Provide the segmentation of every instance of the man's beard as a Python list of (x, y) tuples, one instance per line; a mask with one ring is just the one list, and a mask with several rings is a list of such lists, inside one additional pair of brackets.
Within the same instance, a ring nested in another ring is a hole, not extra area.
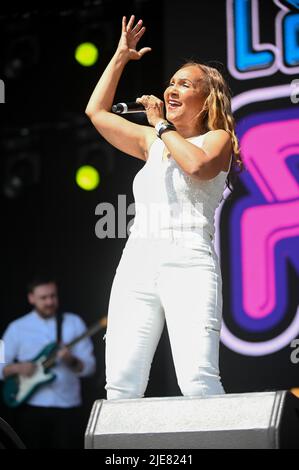
[(56, 307), (51, 307), (53, 308), (49, 308), (41, 310), (37, 308), (36, 307), (36, 311), (40, 314), (39, 315), (45, 318), (46, 317), (51, 317), (56, 315), (57, 309)]

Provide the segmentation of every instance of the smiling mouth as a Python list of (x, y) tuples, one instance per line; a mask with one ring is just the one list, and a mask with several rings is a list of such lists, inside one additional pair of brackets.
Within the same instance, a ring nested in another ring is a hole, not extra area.
[(172, 103), (174, 102), (170, 103), (169, 101), (168, 105), (168, 109), (173, 110), (178, 108), (182, 106), (182, 104), (180, 103)]

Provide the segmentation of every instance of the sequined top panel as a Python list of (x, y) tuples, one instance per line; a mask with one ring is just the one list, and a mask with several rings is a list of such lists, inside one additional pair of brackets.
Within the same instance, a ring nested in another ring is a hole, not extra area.
[[(214, 220), (215, 211), (221, 200), (225, 186), (226, 179), (229, 171), (221, 171), (216, 177), (209, 180), (199, 180), (187, 175), (171, 155), (163, 159), (165, 144), (161, 139), (157, 138), (151, 146), (146, 163), (136, 175), (133, 181), (133, 191), (135, 202), (135, 219), (129, 231), (134, 232), (156, 232), (162, 229), (195, 230), (203, 230), (209, 233), (212, 239), (215, 233)], [(201, 147), (205, 134), (188, 139), (194, 144)]]

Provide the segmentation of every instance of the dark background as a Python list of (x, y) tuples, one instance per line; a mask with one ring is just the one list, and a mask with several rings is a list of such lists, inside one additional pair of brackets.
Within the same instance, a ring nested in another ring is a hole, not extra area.
[[(120, 153), (107, 144), (95, 130), (85, 115), (84, 110), (95, 85), (117, 46), (120, 33), (122, 15), (142, 17), (148, 30), (141, 42), (142, 46), (151, 46), (153, 50), (139, 62), (129, 63), (122, 78), (115, 100), (132, 101), (143, 94), (153, 94), (162, 98), (165, 83), (185, 59), (221, 64), (234, 96), (251, 88), (287, 83), (286, 78), (280, 72), (270, 77), (240, 81), (231, 77), (227, 69), (225, 1), (205, 2), (171, 0), (157, 1), (141, 0), (116, 2), (105, 0), (101, 2), (61, 2), (42, 7), (26, 1), (18, 8), (11, 5), (1, 9), (0, 78), (4, 79), (6, 87), (6, 103), (1, 105), (1, 190), (0, 195), (2, 230), (0, 317), (0, 336), (9, 322), (28, 312), (30, 308), (26, 300), (26, 284), (36, 273), (48, 271), (56, 276), (59, 284), (61, 304), (65, 310), (78, 313), (88, 325), (106, 315), (112, 281), (126, 239), (98, 239), (95, 234), (95, 225), (99, 217), (95, 215), (95, 207), (101, 202), (111, 202), (116, 209), (118, 194), (126, 194), (127, 206), (133, 201), (132, 188), (133, 178), (143, 165), (141, 161)], [(223, 383), (227, 393), (291, 388), (299, 384), (299, 369), (290, 362), (290, 347), (269, 356), (259, 357), (247, 357), (237, 354), (220, 345), (220, 366)], [(163, 396), (180, 395), (174, 372), (166, 330), (156, 352), (146, 396)], [(7, 197), (3, 189), (11, 166), (21, 152), (30, 152), (31, 167), (35, 172), (31, 182), (16, 198)], [(87, 416), (94, 399), (105, 398), (104, 381), (104, 343), (100, 334), (93, 339), (98, 363), (96, 376), (84, 380), (83, 386)], [(85, 158), (93, 162), (101, 173), (101, 183), (97, 191), (84, 192), (75, 184), (75, 171)], [(5, 71), (17, 47), (14, 42), (25, 35), (34, 44), (33, 51), (25, 56), (26, 65), (15, 78), (5, 77)], [(100, 51), (99, 61), (92, 67), (82, 67), (74, 59), (74, 48), (85, 39), (94, 40)], [(261, 41), (274, 42), (274, 19), (278, 9), (270, 0), (261, 4)], [(298, 275), (290, 268), (289, 278), (290, 292), (290, 313), (294, 312), (298, 304)], [(223, 274), (224, 318), (229, 310), (229, 265), (223, 258)], [(240, 180), (236, 185), (233, 197), (223, 210), (228, 219), (231, 206), (245, 191)], [(226, 226), (224, 220), (221, 244), (226, 245)], [(5, 416), (6, 411), (2, 405), (0, 415)], [(267, 110), (273, 105), (267, 102)], [(236, 119), (244, 117), (240, 112)]]

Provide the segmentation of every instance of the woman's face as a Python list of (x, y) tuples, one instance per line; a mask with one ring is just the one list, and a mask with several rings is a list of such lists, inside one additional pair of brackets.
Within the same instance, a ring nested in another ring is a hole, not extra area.
[(166, 109), (166, 118), (175, 125), (189, 125), (194, 128), (198, 127), (198, 116), (204, 103), (206, 96), (205, 97), (202, 90), (203, 78), (203, 73), (197, 66), (190, 66), (178, 70), (171, 79), (164, 93), (164, 97)]

